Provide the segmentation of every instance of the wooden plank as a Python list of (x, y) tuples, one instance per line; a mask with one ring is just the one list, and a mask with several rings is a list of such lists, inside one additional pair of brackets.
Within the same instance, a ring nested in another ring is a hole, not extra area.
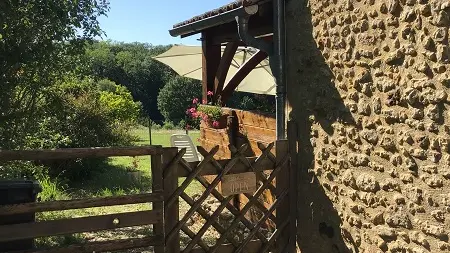
[[(180, 235), (179, 231), (175, 234), (174, 234), (172, 238), (168, 239), (167, 234), (171, 231), (178, 225), (179, 221), (179, 199), (177, 198), (170, 207), (165, 208), (164, 215), (164, 223), (165, 245), (165, 253), (180, 253)], [(167, 150), (163, 155), (163, 174), (165, 175), (164, 180), (164, 197), (165, 201), (169, 200), (178, 187), (178, 179), (175, 166), (179, 166), (179, 163), (171, 163), (176, 157), (178, 152), (177, 148)], [(171, 173), (164, 173), (168, 170)]]
[[(219, 156), (220, 157), (229, 159), (231, 157), (231, 153), (229, 150), (228, 146), (220, 145), (219, 145), (219, 149), (216, 154), (215, 157), (217, 160)], [(201, 139), (200, 141), (200, 145), (204, 148), (208, 150), (210, 150), (219, 144), (210, 141), (209, 140)]]
[(248, 125), (242, 124), (239, 125), (240, 133), (242, 134), (248, 138), (261, 141), (261, 142), (270, 143), (275, 141), (276, 139), (276, 131), (272, 129), (268, 129), (266, 128)]
[(100, 242), (89, 243), (76, 245), (71, 245), (66, 247), (49, 249), (35, 250), (25, 251), (32, 253), (75, 253), (98, 252), (107, 252), (121, 250), (125, 250), (137, 248), (143, 248), (145, 247), (162, 245), (164, 240), (163, 236), (149, 236), (142, 238), (135, 238), (116, 240)]
[[(259, 170), (274, 170), (275, 164), (271, 160), (267, 158), (262, 158), (254, 169)], [(198, 175), (200, 176), (211, 175), (218, 175), (217, 168), (209, 163), (202, 169)], [(227, 174), (234, 174), (248, 172), (248, 167), (240, 162), (234, 165), (232, 169)], [(178, 177), (186, 177), (190, 174), (186, 170), (182, 165), (178, 165)], [(217, 160), (221, 167), (223, 167), (232, 159), (223, 159), (221, 160)], [(195, 168), (200, 162), (190, 162), (189, 164), (191, 168)], [(255, 157), (251, 157), (246, 159), (248, 159), (250, 163), (253, 163), (259, 158)]]
[(274, 116), (266, 114), (251, 112), (250, 111), (236, 110), (236, 114), (238, 118), (240, 124), (259, 127), (267, 129), (276, 130), (276, 120)]
[(140, 146), (138, 147), (103, 147), (81, 148), (60, 149), (44, 150), (0, 150), (0, 161), (25, 160), (45, 160), (66, 159), (100, 157), (125, 156), (136, 156), (151, 155), (162, 154), (163, 150), (161, 146)]
[(228, 134), (226, 130), (220, 130), (211, 128), (201, 127), (200, 132), (200, 139), (204, 139), (213, 142), (217, 145), (227, 145), (230, 143), (230, 139)]
[(227, 44), (221, 58), (215, 78), (215, 92), (219, 97), (223, 89), (225, 80), (233, 59), (234, 57), (239, 44), (239, 40), (231, 42), (227, 43)]
[[(276, 196), (277, 200), (282, 197), (285, 192), (289, 191), (290, 178), (289, 177), (289, 170), (290, 168), (289, 163), (285, 163), (278, 175), (276, 179)], [(286, 219), (289, 219), (290, 206), (289, 197), (283, 199), (276, 211), (276, 218), (275, 222), (277, 227), (281, 227), (285, 223)], [(281, 140), (276, 142), (276, 156), (277, 164), (281, 164), (289, 154), (289, 148), (287, 140)], [(286, 230), (282, 231), (280, 236), (276, 239), (275, 246), (278, 252), (282, 252), (288, 243), (290, 238), (289, 231), (287, 228)]]
[(12, 205), (5, 205), (0, 206), (0, 215), (7, 215), (27, 213), (50, 211), (54, 211), (74, 209), (108, 206), (121, 205), (163, 201), (163, 195), (160, 193), (147, 193), (143, 194), (98, 198), (87, 199), (67, 200), (31, 203), (28, 203)]
[(0, 242), (17, 240), (42, 237), (86, 232), (90, 232), (127, 227), (153, 224), (162, 222), (162, 212), (153, 210), (151, 211), (144, 211), (95, 216), (78, 218), (66, 219), (29, 223), (25, 223), (0, 226)]
[(289, 232), (290, 234), (288, 252), (294, 253), (296, 252), (297, 230), (297, 212), (298, 190), (298, 176), (297, 171), (298, 167), (297, 158), (297, 139), (298, 135), (297, 130), (297, 126), (294, 121), (289, 121), (287, 125), (288, 134), (288, 138), (289, 152), (291, 161), (289, 173), (290, 182), (289, 186), (290, 210)]
[[(164, 188), (163, 187), (163, 182), (162, 159), (162, 155), (153, 155), (151, 158), (151, 167), (150, 167), (152, 175), (152, 192), (162, 192)], [(156, 246), (154, 248), (154, 253), (164, 253), (164, 222), (153, 224), (153, 233), (158, 236), (162, 236), (162, 245)], [(163, 210), (164, 206), (163, 202), (157, 202), (153, 204), (153, 210)]]
[(237, 71), (234, 75), (228, 82), (222, 93), (222, 102), (225, 102), (231, 96), (234, 91), (246, 76), (262, 61), (269, 56), (265, 52), (261, 51), (258, 51), (258, 52), (251, 56)]
[[(244, 252), (249, 253), (259, 253), (261, 249), (262, 245), (261, 241), (259, 240), (255, 240), (250, 242), (245, 246)], [(231, 244), (224, 244), (219, 246), (218, 247), (217, 252), (222, 253), (234, 253), (235, 247)], [(192, 253), (208, 253), (203, 250), (204, 249), (199, 248), (195, 248), (190, 251)]]
[(235, 115), (238, 118), (239, 124), (243, 124), (246, 125), (259, 127), (267, 129), (276, 130), (276, 122), (275, 115), (266, 113), (251, 111), (240, 110), (231, 108), (223, 107), (222, 106), (222, 110), (223, 114), (231, 115)]
[(220, 61), (221, 55), (221, 46), (212, 44), (209, 36), (207, 32), (203, 32), (202, 35), (202, 97), (203, 101), (208, 101), (209, 99), (206, 92), (210, 91), (214, 92), (214, 86), (215, 78)]

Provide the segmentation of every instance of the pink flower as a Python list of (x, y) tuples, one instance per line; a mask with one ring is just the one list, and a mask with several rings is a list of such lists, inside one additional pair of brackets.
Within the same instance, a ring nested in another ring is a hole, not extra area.
[(212, 96), (213, 94), (213, 92), (212, 91), (208, 91), (207, 94), (208, 96)]
[(208, 121), (208, 115), (206, 114), (204, 114), (201, 116), (204, 121)]
[(190, 113), (190, 109), (187, 109), (186, 112), (187, 116), (188, 115), (192, 114)]
[(195, 112), (191, 114), (192, 118), (197, 118), (198, 117), (198, 113), (196, 112)]
[(214, 128), (215, 126), (215, 128), (219, 127), (219, 122), (217, 121), (213, 121), (213, 123), (212, 124)]
[(203, 99), (202, 102), (203, 104), (207, 104), (207, 100), (205, 99)]
[(196, 108), (193, 107), (189, 109), (190, 114), (191, 113), (195, 113), (196, 112)]
[(194, 98), (192, 102), (193, 104), (197, 104), (199, 100), (198, 98)]

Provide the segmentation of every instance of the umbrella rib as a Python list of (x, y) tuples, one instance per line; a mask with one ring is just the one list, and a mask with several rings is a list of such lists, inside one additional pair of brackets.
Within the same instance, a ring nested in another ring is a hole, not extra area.
[(203, 68), (201, 67), (199, 68), (198, 68), (184, 74), (182, 75), (185, 76), (186, 76), (192, 73), (201, 69)]
[(160, 56), (153, 57), (153, 59), (158, 59), (167, 58), (174, 57), (187, 56), (198, 55), (202, 55), (198, 53), (187, 53), (185, 54), (178, 54), (174, 55)]

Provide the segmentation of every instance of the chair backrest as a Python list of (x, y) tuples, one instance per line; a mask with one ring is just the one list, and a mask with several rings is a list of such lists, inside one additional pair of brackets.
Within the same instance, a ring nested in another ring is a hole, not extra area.
[(175, 134), (170, 137), (171, 146), (173, 147), (177, 147), (179, 151), (181, 148), (186, 148), (186, 152), (183, 157), (187, 162), (193, 162), (200, 161), (199, 156), (197, 152), (197, 150), (189, 136), (184, 134)]

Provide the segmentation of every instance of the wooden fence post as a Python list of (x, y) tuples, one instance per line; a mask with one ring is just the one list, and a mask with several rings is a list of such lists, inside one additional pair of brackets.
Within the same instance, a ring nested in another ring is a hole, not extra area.
[[(162, 155), (151, 155), (151, 162), (152, 184), (152, 192), (163, 192), (163, 178), (162, 167), (163, 169), (162, 160)], [(164, 229), (164, 223), (153, 224), (153, 235), (162, 235), (163, 240), (165, 239), (164, 234), (165, 236)], [(154, 202), (153, 205), (153, 210), (164, 210), (164, 202)], [(164, 253), (164, 246), (156, 246), (154, 249), (155, 253)]]
[(297, 136), (297, 126), (294, 121), (289, 121), (287, 126), (288, 132), (288, 140), (290, 159), (291, 159), (290, 166), (290, 175), (289, 192), (290, 212), (289, 234), (290, 233), (288, 252), (291, 253), (296, 253), (297, 228), (297, 212), (298, 190), (298, 176), (297, 172), (298, 168), (297, 157)]
[[(178, 163), (174, 161), (176, 156), (177, 156), (178, 150), (177, 148), (166, 148), (164, 153), (162, 157), (164, 170), (163, 173), (164, 177), (163, 184), (163, 191), (165, 204), (164, 215), (164, 233), (166, 237), (177, 225), (179, 221), (179, 198), (177, 197), (170, 206), (167, 206), (167, 202), (172, 195), (178, 187), (178, 175), (177, 171)], [(180, 253), (180, 234), (179, 232), (169, 241), (165, 241), (165, 253)]]
[[(284, 167), (280, 171), (276, 178), (276, 196), (277, 200), (284, 192), (289, 190), (290, 177), (289, 172), (289, 163), (285, 163)], [(276, 225), (279, 229), (285, 221), (289, 218), (290, 206), (289, 200), (289, 195), (285, 195), (285, 196), (281, 203), (276, 210)], [(276, 162), (277, 166), (281, 165), (286, 157), (289, 153), (289, 148), (287, 140), (278, 140), (275, 147), (276, 149)], [(289, 234), (290, 232), (287, 226), (283, 231), (279, 237), (276, 242), (276, 252), (285, 252), (286, 247), (288, 244), (290, 235)]]

